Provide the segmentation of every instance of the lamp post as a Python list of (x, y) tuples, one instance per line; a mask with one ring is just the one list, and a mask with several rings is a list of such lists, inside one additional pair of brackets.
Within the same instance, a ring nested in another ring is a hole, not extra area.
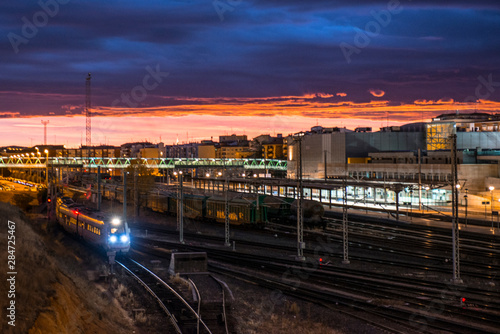
[(491, 217), (492, 229), (493, 227), (493, 190), (496, 189), (492, 186), (488, 186), (490, 187), (488, 189), (490, 190), (491, 198)]
[(456, 194), (457, 204), (456, 202), (457, 207), (456, 211), (457, 215), (457, 224), (459, 224), (458, 213), (459, 198), (460, 190), (461, 187), (460, 184), (457, 184), (455, 185), (457, 193)]
[[(183, 175), (182, 171), (179, 171), (179, 175), (178, 206), (178, 218), (179, 238), (179, 242), (184, 245), (183, 227), (184, 229), (183, 222), (183, 205)], [(174, 172), (174, 174), (178, 174), (176, 173)]]
[(412, 216), (413, 202), (413, 188), (411, 188), (410, 191), (410, 220), (412, 220)]
[(47, 196), (47, 219), (50, 219), (50, 208), (51, 198), (48, 173), (49, 166), (48, 157), (49, 152), (46, 148), (44, 152), (46, 155), (46, 178)]
[(44, 152), (46, 155), (46, 184), (47, 188), (49, 188), (49, 184), (48, 169), (49, 164), (48, 163), (48, 154), (49, 152), (46, 148)]
[(465, 203), (465, 227), (467, 227), (467, 223), (468, 207), (468, 190), (469, 189), (465, 188), (465, 197), (464, 195)]
[(305, 134), (301, 132), (294, 136), (294, 140), (297, 145), (294, 146), (297, 148), (297, 172), (296, 176), (297, 182), (297, 242), (297, 255), (296, 259), (299, 261), (306, 261), (303, 252), (305, 247), (305, 243), (303, 239), (303, 180), (302, 151), (302, 141)]
[(430, 187), (426, 186), (428, 187), (425, 187), (426, 192), (427, 204), (426, 206), (427, 210), (428, 211), (429, 211), (429, 207), (430, 201), (429, 196), (430, 198), (429, 193)]

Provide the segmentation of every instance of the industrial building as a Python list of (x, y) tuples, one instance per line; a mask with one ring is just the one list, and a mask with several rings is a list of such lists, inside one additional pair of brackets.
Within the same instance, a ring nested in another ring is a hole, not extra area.
[[(467, 190), (473, 196), (468, 199), (474, 200), (473, 194), (479, 195), (478, 201), (485, 197), (495, 196), (495, 189), (500, 190), (500, 175), (498, 162), (500, 158), (500, 116), (483, 113), (471, 114), (443, 114), (426, 123), (414, 123), (396, 127), (386, 127), (372, 133), (370, 128), (359, 128), (354, 131), (343, 128), (331, 128), (313, 127), (311, 131), (287, 137), (289, 148), (288, 177), (296, 178), (298, 151), (298, 140), (301, 140), (302, 152), (303, 178), (310, 179), (341, 178), (347, 174), (349, 178), (385, 182), (413, 182), (436, 193), (438, 188), (442, 191), (449, 187), (451, 180), (451, 146), (450, 135), (457, 134), (458, 179), (460, 187)], [(439, 199), (446, 202), (448, 194), (439, 192)]]

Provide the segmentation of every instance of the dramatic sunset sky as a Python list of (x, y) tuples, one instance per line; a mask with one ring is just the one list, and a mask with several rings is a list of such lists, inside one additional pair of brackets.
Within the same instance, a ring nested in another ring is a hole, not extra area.
[(231, 133), (246, 134), (250, 137), (263, 133), (288, 133), (307, 129), (314, 125), (355, 127), (372, 126), (376, 131), (380, 126), (425, 120), (444, 112), (467, 111), (498, 112), (500, 104), (500, 4), (498, 0), (444, 1), (416, 0), (387, 1), (283, 0), (161, 0), (138, 1), (56, 0), (26, 1), (3, 1), (0, 8), (0, 145), (37, 145), (43, 142), (43, 120), (48, 120), (48, 143), (78, 146), (85, 141), (85, 77), (92, 72), (92, 143), (117, 145), (129, 141), (175, 142), (194, 141)]

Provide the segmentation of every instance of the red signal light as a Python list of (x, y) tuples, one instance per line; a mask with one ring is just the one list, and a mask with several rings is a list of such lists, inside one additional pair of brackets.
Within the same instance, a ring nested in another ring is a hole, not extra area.
[(461, 299), (461, 303), (465, 303), (466, 299), (467, 298), (462, 297)]
[(49, 203), (51, 203), (51, 198), (48, 198), (47, 201)]

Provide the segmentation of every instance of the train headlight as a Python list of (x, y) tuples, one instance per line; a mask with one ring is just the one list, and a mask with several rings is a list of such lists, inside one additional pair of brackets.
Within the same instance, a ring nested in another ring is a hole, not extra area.
[(114, 218), (111, 220), (111, 224), (116, 226), (121, 224), (121, 220), (118, 218)]
[(109, 237), (109, 241), (112, 243), (115, 243), (117, 241), (117, 237), (114, 235), (113, 235)]
[(129, 240), (127, 235), (123, 235), (120, 237), (120, 241), (123, 243), (125, 243)]

